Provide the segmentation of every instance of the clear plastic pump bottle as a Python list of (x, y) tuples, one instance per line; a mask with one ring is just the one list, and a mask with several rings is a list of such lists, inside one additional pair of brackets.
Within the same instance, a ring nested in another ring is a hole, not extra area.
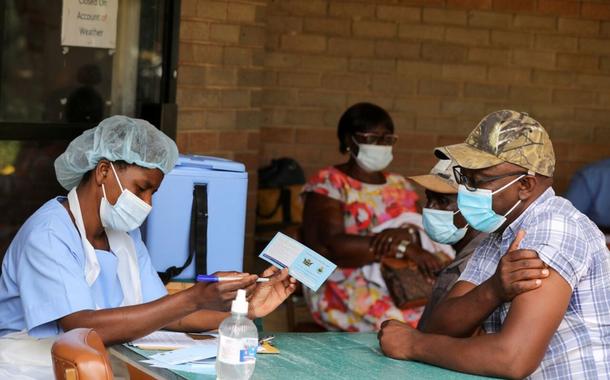
[(218, 352), (216, 360), (216, 367), (217, 379), (222, 380), (248, 380), (252, 375), (254, 370), (258, 345), (258, 333), (255, 324), (247, 317), (248, 307), (245, 290), (238, 290), (236, 299), (232, 302), (231, 315), (220, 324), (219, 331), (219, 341)]

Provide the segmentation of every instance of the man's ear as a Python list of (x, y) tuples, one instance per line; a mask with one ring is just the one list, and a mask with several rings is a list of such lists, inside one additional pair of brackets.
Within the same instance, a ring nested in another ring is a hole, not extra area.
[(518, 181), (519, 185), (519, 199), (524, 201), (530, 198), (533, 194), (538, 184), (538, 180), (535, 176), (531, 175), (527, 175)]
[(99, 186), (106, 183), (111, 170), (110, 163), (108, 160), (103, 159), (98, 162), (94, 171), (95, 176), (94, 176), (96, 184)]

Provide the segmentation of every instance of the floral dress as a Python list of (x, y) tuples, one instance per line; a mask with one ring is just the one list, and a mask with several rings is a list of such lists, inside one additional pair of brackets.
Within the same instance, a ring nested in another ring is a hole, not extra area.
[[(369, 280), (365, 272), (371, 269), (367, 266), (359, 268), (337, 268), (325, 283), (315, 293), (305, 288), (305, 296), (310, 310), (315, 321), (330, 330), (357, 332), (377, 331), (384, 320), (394, 319), (406, 322), (415, 327), (422, 313), (423, 307), (413, 309), (401, 310), (394, 305), (386, 287)], [(333, 166), (320, 171), (312, 177), (303, 189), (303, 193), (312, 192), (340, 201), (343, 205), (345, 233), (364, 236), (372, 234), (371, 229), (406, 212), (417, 212), (416, 202), (419, 197), (402, 175), (385, 173), (386, 184), (369, 184), (353, 179)]]

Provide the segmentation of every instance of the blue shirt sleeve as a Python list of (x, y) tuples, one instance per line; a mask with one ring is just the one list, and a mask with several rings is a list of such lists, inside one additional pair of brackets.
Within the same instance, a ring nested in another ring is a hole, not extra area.
[(587, 214), (592, 205), (592, 201), (594, 197), (587, 182), (586, 175), (581, 171), (576, 173), (572, 179), (569, 187), (565, 195), (566, 198), (580, 211), (585, 214)]
[(61, 332), (57, 320), (65, 316), (78, 311), (88, 309), (95, 309), (95, 303), (84, 275), (84, 263), (77, 253), (71, 249), (71, 242), (74, 238), (67, 229), (57, 223), (50, 223), (43, 227), (32, 230), (22, 243), (20, 258), (20, 263), (16, 277), (25, 318), (26, 326), (30, 335), (37, 337), (43, 337), (55, 335)]
[(134, 242), (137, 253), (139, 269), (140, 269), (140, 276), (142, 287), (142, 294), (143, 302), (150, 302), (158, 299), (168, 294), (167, 291), (151, 262), (148, 251), (141, 237), (141, 233), (139, 229), (137, 229), (129, 233)]
[(519, 248), (533, 250), (537, 252), (541, 260), (543, 261), (560, 274), (573, 290), (587, 272), (592, 262), (592, 258), (588, 244), (585, 240), (579, 226), (575, 220), (564, 215), (545, 213), (539, 215), (527, 224), (537, 227), (535, 228), (524, 228), (527, 233)]

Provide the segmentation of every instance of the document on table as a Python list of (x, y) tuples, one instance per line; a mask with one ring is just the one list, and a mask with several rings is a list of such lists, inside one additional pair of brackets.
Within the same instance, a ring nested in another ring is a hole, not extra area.
[(151, 356), (150, 359), (154, 361), (162, 363), (166, 365), (175, 365), (187, 363), (191, 363), (216, 357), (218, 346), (218, 339), (201, 341), (190, 347), (169, 351), (161, 352)]
[(207, 342), (211, 340), (217, 342), (217, 339), (201, 340), (196, 340), (184, 333), (167, 331), (156, 331), (141, 338), (135, 340), (129, 343), (131, 345), (142, 349), (153, 350), (172, 350), (189, 347), (199, 344)]
[(335, 269), (336, 265), (306, 246), (282, 233), (278, 232), (259, 256), (266, 261), (282, 269), (288, 267), (290, 275), (315, 292)]

